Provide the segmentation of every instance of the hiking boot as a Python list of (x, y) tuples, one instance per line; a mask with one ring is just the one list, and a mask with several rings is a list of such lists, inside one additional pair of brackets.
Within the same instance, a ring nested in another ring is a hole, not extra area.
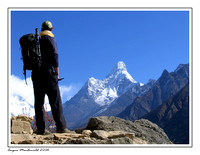
[(55, 132), (58, 133), (71, 133), (71, 131), (67, 129), (59, 130), (59, 129)]
[(37, 130), (32, 133), (34, 133), (38, 135), (46, 135), (53, 134), (51, 132), (45, 129), (46, 130)]

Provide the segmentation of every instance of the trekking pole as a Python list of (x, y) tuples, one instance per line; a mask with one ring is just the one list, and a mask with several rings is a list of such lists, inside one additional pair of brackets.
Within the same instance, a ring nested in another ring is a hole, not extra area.
[(38, 36), (38, 28), (36, 28), (35, 31), (36, 39)]
[(59, 78), (58, 81), (60, 81), (64, 79), (65, 78)]

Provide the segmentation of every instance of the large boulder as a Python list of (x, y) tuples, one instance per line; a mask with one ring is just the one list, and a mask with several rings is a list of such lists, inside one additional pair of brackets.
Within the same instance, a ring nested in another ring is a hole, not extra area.
[(114, 131), (123, 131), (136, 134), (135, 135), (135, 138), (139, 140), (147, 142), (149, 144), (172, 144), (168, 137), (163, 130), (155, 124), (145, 119), (143, 119), (137, 120), (133, 122), (118, 118), (119, 117), (112, 117), (100, 116), (102, 117), (98, 117), (92, 118), (90, 119), (86, 129), (91, 130), (95, 130)]
[(11, 133), (16, 134), (32, 134), (33, 132), (32, 127), (31, 129), (31, 124), (33, 120), (33, 118), (25, 115), (20, 115), (18, 116), (13, 116), (11, 119)]

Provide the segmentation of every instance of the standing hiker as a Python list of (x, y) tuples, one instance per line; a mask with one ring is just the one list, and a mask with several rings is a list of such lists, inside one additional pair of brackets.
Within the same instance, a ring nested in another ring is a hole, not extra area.
[(52, 32), (53, 28), (52, 23), (48, 21), (44, 21), (42, 25), (42, 29), (40, 35), (40, 48), (41, 54), (42, 64), (39, 70), (33, 70), (32, 73), (32, 78), (34, 90), (35, 102), (35, 113), (37, 130), (36, 133), (39, 134), (44, 134), (48, 132), (45, 128), (44, 107), (44, 102), (45, 94), (47, 94), (51, 108), (53, 117), (55, 121), (57, 129), (56, 132), (59, 133), (64, 133), (70, 131), (66, 129), (66, 122), (63, 114), (63, 110), (61, 100), (60, 92), (58, 84), (59, 72), (58, 54), (56, 41)]

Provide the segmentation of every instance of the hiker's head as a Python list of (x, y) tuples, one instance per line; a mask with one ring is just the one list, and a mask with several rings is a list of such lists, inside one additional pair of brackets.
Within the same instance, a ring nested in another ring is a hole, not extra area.
[(42, 23), (42, 31), (47, 30), (48, 30), (52, 31), (53, 27), (51, 22), (50, 21), (46, 21)]

